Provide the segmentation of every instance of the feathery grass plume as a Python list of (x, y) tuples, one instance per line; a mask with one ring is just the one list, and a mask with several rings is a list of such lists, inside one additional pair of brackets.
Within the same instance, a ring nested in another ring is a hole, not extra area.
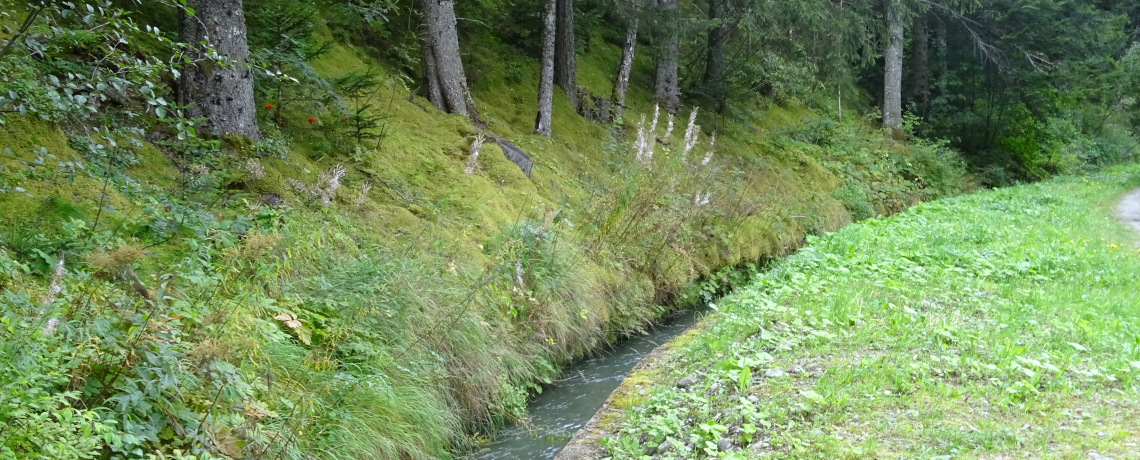
[(696, 119), (698, 112), (698, 108), (694, 107), (691, 113), (685, 134), (684, 143), (684, 147), (682, 153), (682, 159), (686, 158), (688, 153), (693, 149), (697, 141), (700, 126), (696, 124)]
[(711, 191), (706, 191), (703, 195), (699, 189), (695, 194), (693, 204), (698, 207), (706, 205), (709, 203), (709, 199), (711, 196)]
[(287, 178), (286, 181), (292, 187), (306, 194), (309, 198), (318, 200), (325, 206), (331, 205), (332, 201), (335, 197), (337, 191), (340, 187), (339, 180), (346, 174), (346, 170), (343, 166), (338, 164), (332, 168), (320, 174), (316, 183), (311, 187), (298, 180), (291, 178)]
[(50, 305), (54, 301), (56, 296), (62, 291), (61, 281), (64, 273), (64, 255), (61, 253), (51, 277), (50, 284), (44, 296), (43, 302), (42, 302), (45, 307)]
[(357, 208), (364, 204), (368, 194), (372, 188), (372, 184), (369, 182), (364, 182), (361, 188), (360, 194), (358, 196), (355, 201)]
[(674, 115), (671, 113), (667, 113), (667, 129), (663, 139), (668, 140), (674, 128)]
[(703, 166), (707, 165), (710, 162), (713, 155), (716, 139), (716, 133), (714, 132), (711, 137), (708, 151), (700, 164)]
[(479, 133), (479, 135), (475, 138), (470, 147), (470, 153), (465, 163), (466, 164), (465, 175), (470, 175), (478, 166), (477, 160), (481, 147), (486, 139), (486, 135), (483, 133)]
[(259, 180), (265, 177), (265, 170), (257, 158), (250, 158), (244, 163), (243, 168), (252, 180)]
[(316, 193), (319, 197), (323, 205), (329, 206), (336, 193), (340, 186), (339, 180), (346, 174), (346, 170), (343, 166), (338, 164), (320, 175), (314, 189)]
[(647, 143), (647, 138), (648, 134), (645, 128), (645, 116), (642, 114), (638, 123), (637, 138), (633, 146), (635, 151), (636, 159), (642, 162), (644, 147)]
[(650, 126), (645, 138), (646, 142), (644, 145), (645, 150), (642, 156), (645, 163), (651, 163), (656, 144), (656, 131), (660, 112), (659, 105), (655, 105), (654, 115)]

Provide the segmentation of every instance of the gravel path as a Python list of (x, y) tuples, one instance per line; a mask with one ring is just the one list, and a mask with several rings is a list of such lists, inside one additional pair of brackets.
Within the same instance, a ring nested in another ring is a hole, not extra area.
[(1117, 208), (1119, 219), (1126, 224), (1129, 224), (1140, 233), (1140, 188), (1123, 197)]

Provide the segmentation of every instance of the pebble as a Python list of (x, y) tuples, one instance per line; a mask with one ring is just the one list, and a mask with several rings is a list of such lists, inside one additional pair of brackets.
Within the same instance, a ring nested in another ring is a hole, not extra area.
[(779, 378), (785, 376), (786, 374), (783, 369), (776, 367), (777, 368), (772, 368), (766, 371), (764, 375), (768, 378)]
[(1113, 460), (1113, 458), (1099, 454), (1097, 451), (1093, 450), (1088, 452), (1088, 457), (1093, 460)]
[(661, 453), (668, 452), (672, 447), (672, 445), (667, 441), (663, 441), (657, 446), (656, 451)]
[(685, 389), (693, 385), (694, 381), (691, 377), (684, 377), (677, 382), (676, 387), (681, 389)]
[(726, 452), (730, 450), (733, 446), (732, 442), (730, 440), (721, 438), (723, 439), (718, 440), (717, 445), (718, 450), (722, 452)]

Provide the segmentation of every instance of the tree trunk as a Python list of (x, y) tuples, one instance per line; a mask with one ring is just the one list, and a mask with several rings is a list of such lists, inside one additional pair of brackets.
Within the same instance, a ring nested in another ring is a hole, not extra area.
[(564, 91), (573, 109), (577, 112), (579, 107), (576, 78), (576, 67), (574, 25), (574, 11), (573, 0), (557, 0), (557, 34), (555, 48), (555, 56), (554, 75), (555, 81)]
[(208, 39), (209, 43), (220, 56), (227, 58), (229, 64), (225, 67), (204, 61), (183, 69), (179, 84), (179, 99), (182, 104), (194, 103), (188, 110), (190, 117), (204, 117), (208, 119), (206, 129), (214, 135), (237, 134), (259, 141), (261, 135), (255, 118), (256, 112), (253, 85), (242, 0), (187, 0), (186, 7), (195, 11), (193, 17), (183, 14), (180, 20), (180, 40), (191, 45), (191, 60), (204, 59), (205, 49), (198, 44)]
[(538, 111), (535, 122), (534, 133), (548, 137), (551, 137), (553, 87), (554, 71), (556, 32), (557, 0), (545, 0), (543, 40), (543, 48), (541, 62), (540, 78), (538, 90)]
[[(459, 48), (453, 0), (422, 0), (425, 39), (428, 50), (422, 54), (426, 57), (430, 55), (432, 63), (424, 64), (425, 70), (434, 67), (434, 74), (441, 99), (440, 104), (432, 103), (439, 109), (449, 113), (459, 113), (474, 121), (478, 119), (478, 114), (468, 90)], [(425, 77), (431, 97), (431, 78)]]
[(616, 81), (614, 86), (613, 99), (614, 103), (613, 118), (615, 120), (621, 118), (626, 94), (628, 88), (638, 31), (638, 23), (637, 10), (632, 11), (633, 16), (629, 19), (625, 41), (622, 48), (622, 54)]
[(423, 73), (424, 95), (432, 105), (438, 108), (445, 107), (435, 63), (435, 59), (430, 39), (426, 29), (426, 22), (424, 23), (421, 39), (421, 61)]
[(945, 21), (936, 17), (935, 36), (935, 41), (938, 76), (938, 80), (937, 87), (939, 91), (944, 91), (947, 84), (948, 72), (947, 30)]
[(657, 50), (657, 60), (654, 98), (668, 113), (675, 114), (680, 107), (679, 94), (680, 96), (678, 73), (679, 39), (676, 24), (676, 17), (678, 6), (678, 0), (659, 0), (657, 13), (662, 17), (658, 22), (659, 28), (660, 45)]
[(895, 135), (899, 136), (902, 126), (901, 91), (904, 27), (902, 20), (901, 0), (891, 0), (887, 7), (888, 35), (887, 46), (884, 57), (885, 65), (883, 105), (883, 126), (893, 129)]
[(704, 85), (710, 99), (713, 111), (717, 113), (723, 113), (724, 107), (724, 42), (725, 28), (722, 22), (725, 14), (723, 0), (709, 0), (708, 11), (709, 20), (717, 23), (709, 32), (707, 40), (707, 48), (706, 65), (704, 77)]
[(912, 79), (911, 97), (914, 102), (918, 117), (925, 116), (929, 97), (929, 46), (927, 20), (926, 15), (921, 15), (915, 18), (913, 29), (914, 38), (911, 69)]

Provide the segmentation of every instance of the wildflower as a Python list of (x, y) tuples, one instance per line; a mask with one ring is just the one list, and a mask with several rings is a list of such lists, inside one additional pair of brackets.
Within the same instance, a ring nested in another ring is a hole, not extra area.
[(249, 175), (252, 180), (259, 180), (265, 177), (265, 172), (263, 167), (260, 163), (256, 158), (249, 158), (244, 165), (244, 168)]
[(637, 138), (634, 144), (634, 148), (637, 160), (640, 161), (643, 159), (643, 154), (644, 146), (648, 143), (647, 138), (647, 132), (645, 128), (645, 116), (642, 114), (638, 123)]
[(710, 161), (713, 155), (716, 138), (716, 133), (714, 132), (711, 137), (709, 146), (709, 150), (706, 154), (701, 163), (702, 166), (707, 165)]
[(369, 182), (364, 182), (361, 189), (360, 193), (357, 198), (355, 202), (358, 207), (364, 204), (368, 194), (372, 187), (372, 184)]
[(306, 120), (310, 123), (313, 123), (317, 121), (316, 118), (312, 117), (311, 117)]
[(266, 104), (265, 107), (265, 109), (269, 110), (274, 108), (275, 106), (272, 104)]
[(343, 122), (347, 120), (347, 117), (342, 117), (341, 120)]
[(683, 160), (687, 154), (696, 144), (699, 127), (695, 122), (698, 112), (698, 108), (695, 107), (691, 113), (687, 129), (686, 129), (684, 141), (684, 148), (682, 154)]
[(477, 160), (482, 145), (486, 139), (486, 134), (480, 133), (474, 140), (471, 145), (469, 155), (465, 163), (466, 163), (465, 175), (470, 175), (478, 166)]

